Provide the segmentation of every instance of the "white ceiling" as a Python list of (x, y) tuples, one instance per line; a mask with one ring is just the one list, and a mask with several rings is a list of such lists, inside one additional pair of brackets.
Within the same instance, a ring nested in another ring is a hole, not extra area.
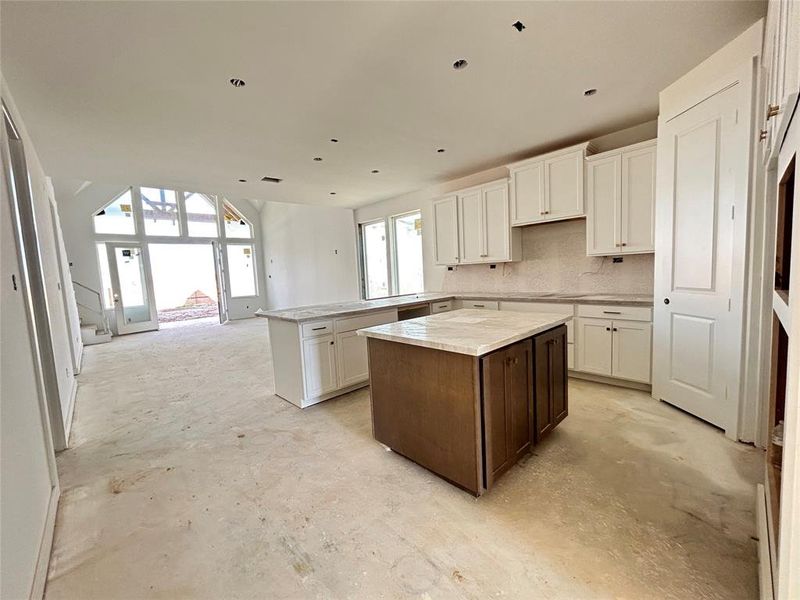
[[(25, 2), (2, 2), (2, 70), (49, 175), (105, 182), (185, 187), (237, 197), (353, 207), (431, 185), (567, 143), (586, 139), (655, 118), (659, 91), (751, 25), (766, 11), (763, 2), (284, 2)], [(470, 61), (467, 69), (456, 72), (451, 65), (459, 57)], [(280, 185), (258, 182), (264, 174), (285, 179)], [(227, 82), (232, 76), (246, 80), (246, 87), (236, 89)], [(519, 18), (527, 27), (521, 34), (510, 26)], [(600, 90), (591, 98), (582, 96), (587, 87)]]

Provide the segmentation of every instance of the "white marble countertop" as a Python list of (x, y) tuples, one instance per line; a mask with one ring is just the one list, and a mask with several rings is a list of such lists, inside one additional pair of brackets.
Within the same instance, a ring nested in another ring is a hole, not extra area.
[(358, 330), (358, 335), (474, 356), (481, 356), (560, 325), (572, 319), (572, 314), (544, 313), (486, 310), (465, 309), (447, 312), (375, 326)]
[(355, 315), (383, 309), (413, 305), (419, 303), (452, 299), (514, 301), (591, 304), (615, 304), (624, 305), (653, 306), (653, 295), (631, 294), (563, 293), (559, 292), (437, 292), (415, 294), (372, 300), (353, 301), (327, 304), (306, 306), (266, 311), (256, 311), (255, 316), (298, 322)]

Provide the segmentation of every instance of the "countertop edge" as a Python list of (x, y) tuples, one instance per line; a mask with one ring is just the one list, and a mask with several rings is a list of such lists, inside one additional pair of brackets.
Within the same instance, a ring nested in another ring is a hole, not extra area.
[[(621, 306), (638, 306), (652, 309), (655, 300), (610, 299), (559, 297), (548, 296), (542, 297), (510, 294), (494, 293), (489, 292), (485, 294), (477, 293), (443, 293), (439, 296), (434, 296), (422, 299), (411, 299), (390, 305), (340, 311), (334, 310), (329, 313), (323, 313), (313, 316), (299, 318), (276, 314), (268, 314), (274, 311), (256, 311), (254, 315), (261, 318), (272, 319), (295, 323), (299, 323), (332, 318), (348, 317), (385, 310), (390, 310), (405, 306), (445, 300), (473, 300), (519, 302), (537, 302), (555, 304), (610, 305)], [(292, 309), (281, 309), (275, 312), (294, 310)], [(305, 310), (312, 310), (314, 306), (309, 306)], [(299, 306), (297, 310), (304, 310), (304, 309)]]
[(510, 336), (491, 344), (480, 345), (473, 349), (465, 350), (463, 346), (459, 346), (452, 344), (433, 342), (390, 334), (386, 334), (376, 331), (369, 331), (374, 328), (360, 329), (356, 332), (359, 336), (438, 350), (471, 356), (480, 357), (515, 343), (529, 338), (564, 324), (573, 319), (572, 315), (560, 317), (554, 317), (551, 322), (534, 328), (528, 331)]

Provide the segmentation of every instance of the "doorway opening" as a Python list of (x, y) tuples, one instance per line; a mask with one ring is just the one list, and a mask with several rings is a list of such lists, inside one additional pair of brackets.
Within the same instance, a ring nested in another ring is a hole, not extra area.
[(175, 243), (148, 245), (159, 326), (169, 326), (215, 322), (220, 323), (219, 294), (215, 264), (214, 244), (208, 243), (175, 244)]

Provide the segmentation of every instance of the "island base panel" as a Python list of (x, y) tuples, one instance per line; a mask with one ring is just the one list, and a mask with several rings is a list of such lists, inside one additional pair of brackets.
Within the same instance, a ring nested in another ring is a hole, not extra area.
[(483, 475), (481, 431), (479, 359), (471, 356), (372, 338), (368, 342), (373, 434), (377, 441), (475, 495), (483, 493)]

